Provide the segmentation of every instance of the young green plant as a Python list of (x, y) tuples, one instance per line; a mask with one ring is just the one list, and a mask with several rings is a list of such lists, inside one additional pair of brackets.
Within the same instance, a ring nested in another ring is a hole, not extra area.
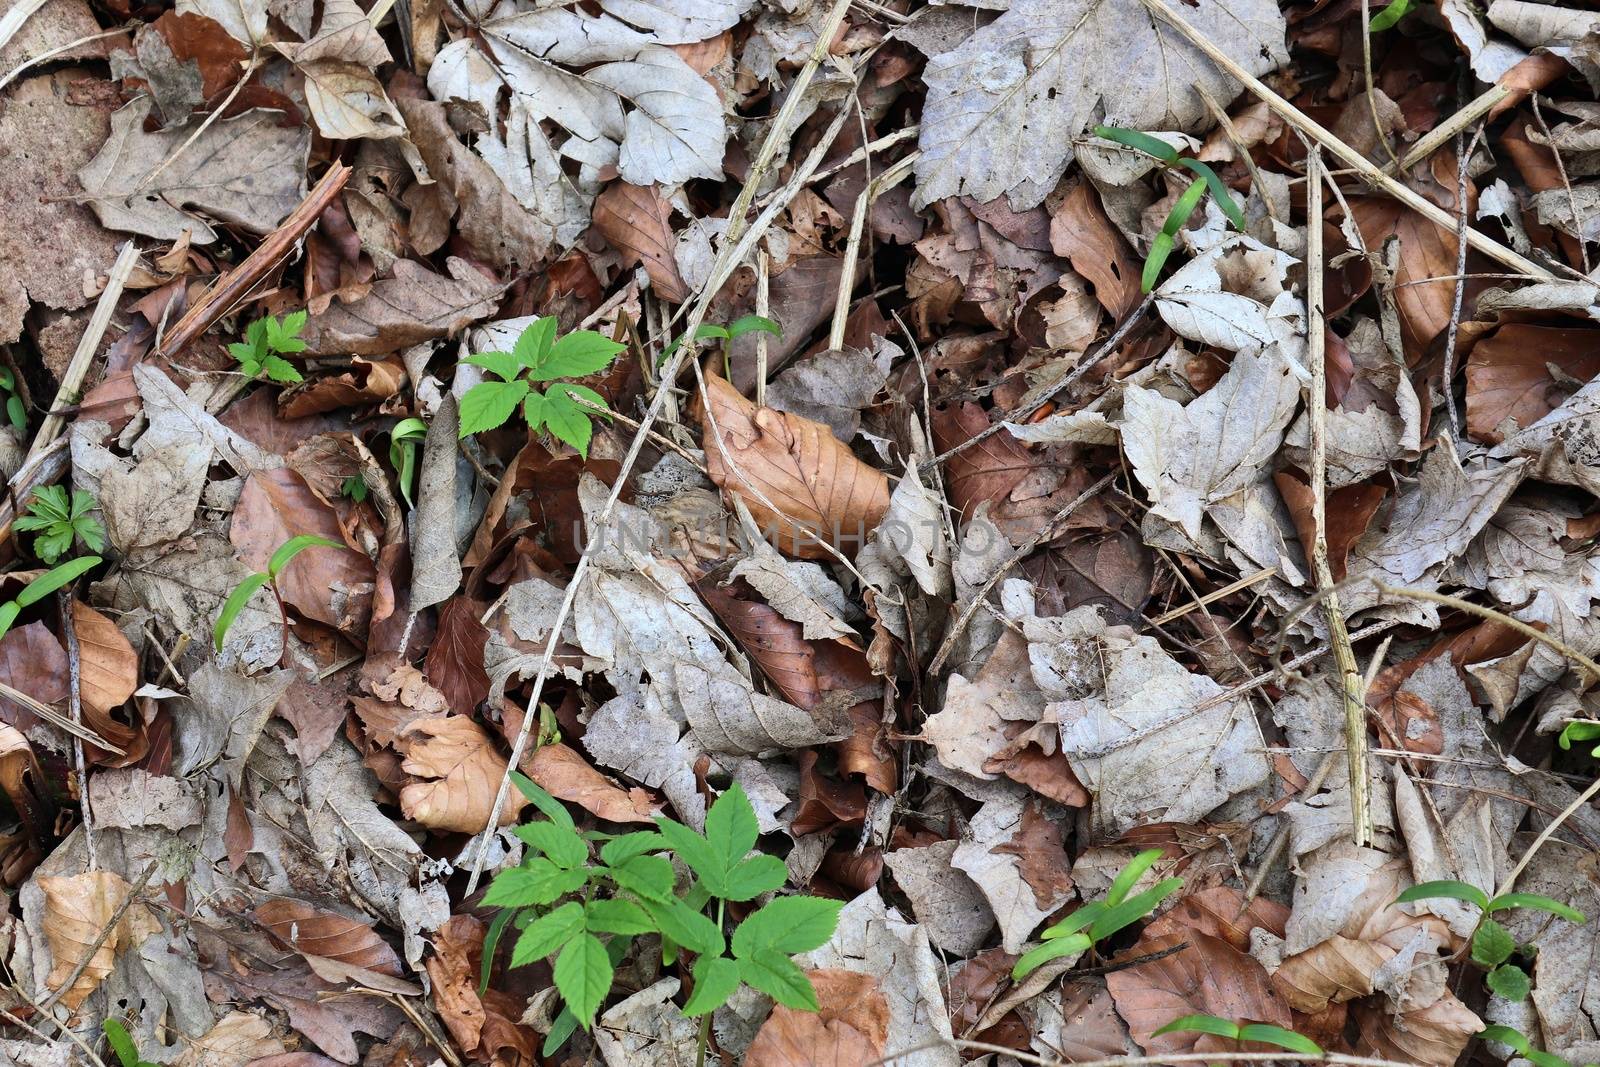
[[(1511, 1048), (1517, 1055), (1527, 1060), (1536, 1067), (1574, 1067), (1570, 1062), (1554, 1054), (1533, 1048), (1528, 1038), (1515, 1028), (1498, 1023), (1487, 1027), (1475, 1036), (1482, 1040), (1498, 1042)], [(1595, 1067), (1595, 1064), (1587, 1064), (1583, 1067)]]
[(157, 1067), (159, 1066), (141, 1058), (136, 1045), (126, 1027), (119, 1019), (107, 1018), (101, 1025), (109, 1044), (121, 1067)]
[(1412, 8), (1413, 0), (1394, 0), (1379, 12), (1371, 17), (1368, 24), (1370, 33), (1377, 33), (1393, 27)]
[[(461, 400), (459, 434), (462, 438), (503, 425), (520, 406), (529, 431), (544, 429), (585, 456), (593, 434), (592, 418), (610, 416), (605, 399), (592, 389), (565, 379), (580, 378), (606, 369), (626, 346), (594, 331), (575, 331), (556, 339), (556, 318), (548, 315), (530, 324), (519, 336), (511, 352), (487, 352), (471, 355), (465, 362), (482, 368), (501, 380), (485, 381), (473, 386)], [(541, 393), (532, 383), (550, 383)]]
[(304, 380), (297, 369), (281, 356), (304, 351), (306, 343), (298, 338), (307, 320), (306, 310), (288, 313), (281, 321), (269, 315), (256, 320), (247, 327), (244, 342), (229, 343), (228, 350), (239, 363), (239, 372), (249, 378), (260, 379), (263, 375), (274, 382), (291, 383)]
[[(826, 944), (835, 928), (841, 903), (807, 896), (778, 897), (750, 914), (724, 939), (727, 903), (746, 903), (779, 888), (788, 876), (784, 863), (775, 856), (750, 853), (760, 833), (753, 807), (736, 783), (709, 807), (703, 834), (671, 819), (657, 818), (657, 830), (614, 835), (578, 831), (566, 808), (523, 775), (513, 772), (515, 784), (548, 819), (527, 823), (513, 831), (529, 848), (521, 864), (497, 875), (482, 902), (503, 909), (492, 923), (485, 944), (482, 983), (486, 986), (496, 943), (508, 926), (521, 930), (510, 954), (513, 967), (553, 957), (554, 984), (564, 1006), (545, 1042), (545, 1055), (553, 1053), (577, 1027), (590, 1028), (614, 981), (615, 969), (641, 934), (660, 935), (663, 961), (670, 964), (685, 950), (694, 954), (694, 989), (683, 1009), (690, 1016), (705, 1016), (724, 1003), (743, 983), (796, 1010), (817, 1010), (817, 1001), (808, 977), (788, 957)], [(673, 855), (694, 875), (690, 885), (680, 893), (672, 860)], [(700, 1038), (702, 1056), (708, 1029), (702, 1026)], [(715, 921), (704, 913), (714, 905)], [(590, 846), (599, 845), (597, 863)]]
[[(1567, 723), (1558, 738), (1559, 747), (1569, 751), (1575, 741), (1581, 743), (1600, 739), (1600, 722), (1587, 720), (1576, 720)], [(1596, 746), (1590, 753), (1595, 758), (1600, 758), (1600, 746)]]
[(16, 379), (12, 369), (0, 366), (0, 397), (4, 397), (4, 405), (6, 417), (13, 427), (20, 432), (27, 429), (26, 409), (18, 392)]
[[(752, 314), (738, 318), (729, 324), (703, 323), (695, 329), (695, 339), (700, 340), (712, 339), (729, 342), (747, 334), (759, 331), (781, 338), (782, 328), (775, 320)], [(685, 335), (680, 334), (664, 349), (657, 363), (658, 368), (675, 352), (685, 339)], [(726, 344), (724, 350), (724, 377), (731, 377), (731, 370), (728, 364), (729, 355)]]
[(1207, 164), (1180, 154), (1173, 146), (1158, 138), (1138, 130), (1096, 125), (1093, 132), (1098, 136), (1157, 158), (1166, 168), (1184, 168), (1197, 175), (1172, 206), (1160, 233), (1155, 237), (1145, 263), (1141, 281), (1142, 292), (1149, 293), (1154, 286), (1168, 257), (1174, 249), (1177, 235), (1186, 225), (1207, 189), (1211, 191), (1214, 201), (1239, 231), (1245, 230), (1245, 219), (1219, 176)]
[(1509, 961), (1519, 947), (1509, 931), (1491, 917), (1495, 912), (1523, 909), (1543, 911), (1577, 924), (1586, 922), (1585, 915), (1570, 906), (1542, 895), (1512, 892), (1491, 898), (1476, 886), (1453, 880), (1438, 880), (1421, 883), (1400, 894), (1395, 900), (1396, 904), (1442, 898), (1455, 899), (1473, 904), (1479, 909), (1480, 919), (1469, 940), (1470, 955), (1473, 961), (1487, 970), (1486, 984), (1491, 991), (1509, 1000), (1519, 1001), (1528, 997), (1532, 981), (1521, 967)]
[(1317, 1043), (1294, 1031), (1270, 1024), (1232, 1021), (1208, 1014), (1191, 1014), (1173, 1020), (1153, 1032), (1152, 1036), (1183, 1032), (1208, 1034), (1240, 1042), (1256, 1042), (1270, 1044), (1289, 1051), (1314, 1056), (1322, 1055), (1323, 1051)]
[(4, 636), (15, 622), (22, 610), (40, 601), (45, 597), (63, 588), (102, 562), (101, 557), (92, 555), (77, 558), (56, 566), (30, 581), (17, 597), (0, 605), (0, 637)]
[(80, 540), (93, 552), (102, 551), (105, 541), (105, 532), (101, 524), (90, 513), (98, 504), (90, 493), (79, 490), (54, 485), (40, 487), (29, 500), (26, 514), (16, 520), (15, 527), (18, 531), (39, 533), (34, 543), (35, 554), (45, 563), (53, 564), (71, 549), (75, 540)]
[(1174, 877), (1161, 880), (1153, 887), (1131, 897), (1127, 895), (1141, 877), (1161, 858), (1162, 849), (1151, 849), (1139, 853), (1116, 875), (1103, 898), (1085, 905), (1041, 933), (1042, 943), (1022, 955), (1013, 967), (1012, 978), (1018, 981), (1050, 960), (1083, 952), (1094, 944), (1149, 915), (1163, 900), (1182, 887), (1183, 879)]
[(270, 557), (267, 571), (250, 574), (232, 590), (215, 622), (213, 633), (215, 650), (220, 652), (227, 634), (252, 596), (264, 586), (270, 586), (277, 602), (283, 627), (287, 630), (287, 616), (275, 582), (287, 565), (302, 552), (313, 547), (341, 549), (346, 546), (329, 539), (313, 535), (299, 535), (282, 544)]

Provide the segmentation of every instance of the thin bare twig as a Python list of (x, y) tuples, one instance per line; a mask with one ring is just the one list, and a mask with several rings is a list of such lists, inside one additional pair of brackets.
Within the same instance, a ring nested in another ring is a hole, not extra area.
[[(64, 633), (69, 672), (69, 709), (72, 723), (82, 728), (82, 675), (81, 650), (72, 613), (73, 601), (69, 590), (64, 589), (57, 592), (57, 605)], [(78, 777), (80, 810), (89, 870), (97, 870), (98, 864), (82, 737), (74, 732), (73, 741), (75, 769)]]
[(1483, 129), (1481, 124), (1470, 142), (1463, 148), (1461, 135), (1457, 137), (1458, 164), (1457, 169), (1457, 183), (1458, 209), (1456, 234), (1457, 244), (1456, 277), (1453, 287), (1453, 299), (1442, 363), (1441, 378), (1450, 431), (1454, 435), (1462, 432), (1453, 388), (1457, 342), (1465, 292), (1467, 246), (1464, 237), (1469, 224), (1467, 186), (1469, 161), (1482, 135)]

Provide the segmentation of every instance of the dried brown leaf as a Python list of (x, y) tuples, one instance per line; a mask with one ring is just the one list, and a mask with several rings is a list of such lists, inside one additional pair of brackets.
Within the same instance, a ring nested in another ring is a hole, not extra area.
[(671, 207), (655, 186), (635, 186), (619, 180), (607, 187), (594, 201), (593, 224), (602, 236), (623, 254), (625, 264), (643, 263), (654, 291), (669, 303), (681, 303), (688, 298), (688, 288), (679, 272), (674, 254), (676, 242), (670, 223)]
[(484, 659), (489, 633), (478, 619), (483, 607), (465, 596), (457, 596), (446, 602), (440, 609), (436, 637), (426, 656), (427, 679), (446, 697), (449, 709), (457, 714), (468, 715), (488, 696), (490, 685)]
[(85, 706), (103, 714), (120, 707), (131, 697), (139, 682), (137, 657), (129, 641), (109, 618), (80, 601), (72, 600), (72, 618), (80, 655), (80, 684), (81, 698)]
[(1155, 1030), (1184, 1015), (1202, 1013), (1230, 1020), (1245, 1019), (1289, 1028), (1293, 1025), (1288, 1006), (1273, 989), (1264, 969), (1255, 959), (1221, 939), (1193, 930), (1156, 937), (1143, 937), (1123, 957), (1128, 958), (1164, 951), (1188, 941), (1189, 947), (1175, 954), (1110, 973), (1106, 983), (1135, 1041), (1150, 1055), (1208, 1051), (1217, 1047), (1189, 1032), (1154, 1035)]
[(889, 1031), (890, 1015), (887, 1001), (873, 976), (848, 971), (818, 970), (807, 973), (817, 994), (819, 1011), (811, 1012), (776, 1006), (747, 1051), (744, 1062), (748, 1067), (855, 1067), (881, 1059)]
[(400, 960), (393, 948), (378, 935), (371, 925), (288, 898), (270, 900), (254, 909), (253, 916), (275, 939), (302, 955), (319, 957), (397, 977), (404, 973)]
[[(486, 731), (470, 718), (454, 715), (442, 718), (425, 718), (411, 723), (397, 741), (405, 755), (401, 769), (418, 779), (402, 789), (399, 802), (406, 816), (434, 829), (476, 834), (485, 828), (507, 761), (500, 755)], [(527, 802), (513, 791), (502, 808), (499, 825), (512, 825)]]
[(125, 911), (103, 941), (99, 940), (132, 888), (119, 874), (99, 869), (72, 876), (38, 876), (36, 880), (44, 895), (43, 931), (54, 963), (45, 985), (58, 990), (82, 960), (88, 957), (88, 965), (59, 999), (69, 1008), (76, 1009), (110, 974), (119, 951), (135, 947), (159, 927), (144, 905), (135, 903)]
[(501, 285), (460, 258), (451, 257), (447, 262), (449, 275), (437, 274), (410, 259), (395, 262), (393, 277), (374, 282), (370, 294), (347, 304), (335, 302), (322, 313), (311, 317), (302, 333), (309, 354), (384, 355), (426, 341), (454, 334), (469, 324), (493, 314)]

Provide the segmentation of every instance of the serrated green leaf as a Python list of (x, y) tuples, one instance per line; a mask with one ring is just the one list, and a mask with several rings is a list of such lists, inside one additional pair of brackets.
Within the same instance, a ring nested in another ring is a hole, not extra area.
[(285, 542), (269, 558), (267, 572), (270, 580), (276, 580), (293, 559), (306, 550), (316, 547), (344, 550), (346, 546), (330, 539), (314, 535), (298, 535)]
[(307, 309), (300, 309), (289, 313), (284, 317), (282, 332), (286, 339), (294, 339), (298, 337), (307, 321), (308, 315)]
[(1207, 1014), (1190, 1014), (1172, 1020), (1154, 1031), (1151, 1036), (1159, 1036), (1170, 1033), (1183, 1032), (1192, 1032), (1209, 1034), (1230, 1039), (1237, 1039), (1239, 1035), (1239, 1027), (1237, 1023)]
[(1050, 960), (1081, 953), (1088, 950), (1093, 943), (1086, 933), (1073, 932), (1044, 941), (1039, 945), (1023, 954), (1014, 965), (1012, 973), (1013, 980), (1019, 980)]
[(1484, 913), (1489, 911), (1489, 898), (1483, 891), (1469, 884), (1453, 880), (1436, 880), (1418, 884), (1402, 892), (1395, 900), (1394, 904), (1414, 902), (1421, 900), (1441, 898), (1462, 900), (1477, 905)]
[(601, 860), (609, 865), (621, 864), (635, 857), (651, 852), (664, 850), (667, 846), (665, 838), (657, 831), (637, 831), (616, 837), (604, 844), (600, 851)]
[(602, 943), (590, 933), (584, 932), (568, 941), (557, 958), (553, 971), (556, 987), (585, 1030), (592, 1026), (596, 1012), (610, 990), (614, 975), (614, 968)]
[(513, 346), (513, 354), (518, 364), (529, 369), (536, 368), (547, 359), (552, 349), (558, 322), (554, 316), (547, 316), (537, 320), (524, 329)]
[(585, 930), (585, 906), (577, 901), (569, 901), (529, 924), (521, 933), (511, 955), (511, 966), (518, 967), (546, 958), (560, 949)]
[(559, 826), (576, 833), (575, 824), (570, 814), (562, 803), (520, 771), (513, 770), (509, 775), (513, 783), (523, 795), (527, 799), (542, 813)]
[(472, 355), (466, 358), (465, 362), (485, 369), (507, 383), (516, 380), (526, 368), (513, 354), (503, 352), (491, 351)]
[(708, 1013), (722, 1006), (737, 989), (740, 980), (738, 963), (728, 958), (719, 956), (701, 956), (697, 961), (693, 971), (694, 989), (682, 1010), (685, 1015), (692, 1017)]
[(1486, 910), (1490, 913), (1510, 909), (1526, 909), (1544, 911), (1558, 916), (1576, 924), (1582, 924), (1587, 920), (1582, 912), (1566, 904), (1548, 897), (1536, 894), (1514, 892), (1498, 896), (1489, 902)]
[[(28, 505), (29, 517), (41, 516), (48, 520), (62, 520), (70, 517), (70, 510), (67, 489), (59, 485), (48, 485), (36, 490)], [(87, 494), (82, 494), (75, 491), (74, 496), (82, 496), (89, 499)], [(18, 528), (26, 528), (19, 521)]]
[(1492, 968), (1506, 961), (1513, 953), (1516, 947), (1514, 938), (1503, 926), (1491, 919), (1484, 919), (1473, 936), (1471, 944), (1471, 958), (1482, 966)]
[(458, 436), (464, 438), (472, 434), (494, 429), (504, 424), (529, 392), (529, 386), (524, 380), (510, 382), (482, 382), (472, 387), (461, 400)]
[(714, 922), (674, 897), (664, 901), (642, 899), (642, 906), (652, 918), (663, 935), (675, 943), (702, 955), (720, 955), (724, 947), (723, 935)]
[(213, 634), (215, 650), (220, 652), (223, 647), (226, 635), (251, 597), (259, 590), (267, 584), (268, 576), (263, 573), (253, 573), (242, 580), (232, 591), (225, 602), (214, 624)]
[(573, 447), (582, 457), (586, 458), (589, 444), (592, 438), (593, 428), (588, 414), (557, 386), (545, 391), (544, 398), (543, 424), (555, 438)]
[(1092, 129), (1096, 136), (1130, 147), (1161, 160), (1170, 165), (1176, 164), (1179, 157), (1175, 147), (1160, 139), (1141, 131), (1112, 126), (1097, 125)]
[(674, 853), (702, 880), (713, 894), (720, 895), (725, 874), (725, 865), (721, 856), (705, 837), (686, 826), (666, 817), (658, 816), (655, 820), (656, 826)]
[(103, 549), (105, 542), (105, 533), (104, 528), (100, 522), (92, 517), (85, 516), (76, 520), (75, 529), (79, 537), (92, 552), (98, 552)]
[(740, 784), (735, 782), (708, 808), (705, 820), (704, 838), (719, 861), (722, 873), (728, 871), (749, 853), (759, 836), (759, 827), (753, 807)]
[(560, 382), (551, 387), (565, 393), (575, 400), (586, 402), (603, 410), (596, 411), (579, 404), (579, 409), (590, 416), (610, 419), (611, 413), (604, 397), (593, 389), (577, 383), (567, 382)]
[(268, 355), (262, 362), (262, 369), (271, 380), (282, 383), (290, 383), (303, 381), (302, 375), (292, 364), (277, 355)]
[(1511, 964), (1504, 964), (1489, 972), (1484, 982), (1491, 991), (1505, 999), (1515, 1002), (1525, 999), (1531, 990), (1531, 982), (1527, 974), (1518, 966)]
[(672, 864), (662, 856), (639, 855), (608, 867), (608, 874), (617, 885), (645, 899), (663, 903), (671, 899), (675, 879)]
[(814, 990), (809, 979), (786, 955), (771, 949), (762, 949), (751, 955), (738, 958), (737, 965), (739, 974), (746, 984), (767, 995), (783, 1006), (798, 1010), (816, 1011), (818, 1007)]
[(536, 365), (530, 372), (530, 377), (537, 381), (549, 381), (559, 378), (580, 378), (597, 372), (609, 366), (625, 346), (595, 331), (583, 330), (570, 333), (560, 338), (552, 347), (548, 357)]
[(497, 947), (506, 927), (518, 913), (515, 908), (504, 908), (497, 912), (487, 928), (481, 953), (480, 974), (478, 993), (480, 997), (486, 992), (492, 972)]
[(73, 533), (71, 526), (56, 526), (42, 534), (35, 540), (35, 552), (44, 563), (54, 564), (71, 548)]
[(1162, 849), (1156, 848), (1142, 851), (1131, 859), (1117, 874), (1108, 888), (1103, 900), (1108, 907), (1120, 903), (1137, 883), (1144, 873), (1150, 869), (1162, 857)]
[(514, 829), (515, 835), (529, 845), (543, 853), (558, 867), (565, 870), (573, 870), (585, 864), (588, 859), (588, 850), (582, 838), (573, 830), (548, 821), (540, 821), (518, 826)]
[(1257, 1023), (1250, 1023), (1239, 1027), (1238, 1039), (1242, 1041), (1271, 1044), (1290, 1051), (1312, 1056), (1324, 1054), (1322, 1048), (1309, 1038), (1294, 1031), (1271, 1024)]
[(807, 896), (779, 897), (747, 917), (735, 931), (732, 939), (734, 955), (742, 957), (767, 948), (787, 955), (810, 951), (826, 943), (834, 933), (842, 902)]
[(1096, 942), (1109, 936), (1151, 913), (1167, 896), (1181, 888), (1184, 881), (1180, 878), (1168, 878), (1149, 889), (1109, 907), (1090, 924), (1089, 935)]
[(589, 930), (626, 935), (636, 935), (656, 932), (656, 925), (649, 915), (637, 905), (629, 901), (618, 899), (590, 901), (586, 906), (586, 925)]
[(588, 878), (585, 870), (563, 870), (545, 858), (537, 857), (526, 862), (521, 866), (503, 871), (494, 878), (485, 894), (483, 902), (487, 905), (501, 907), (542, 906), (553, 902), (563, 895), (580, 889)]
[(752, 900), (783, 885), (788, 876), (788, 868), (782, 860), (772, 855), (762, 854), (748, 857), (734, 866), (728, 873), (724, 881), (723, 899), (735, 902), (743, 902)]
[(1518, 1053), (1525, 1055), (1531, 1046), (1526, 1036), (1512, 1027), (1500, 1024), (1494, 1024), (1487, 1027), (1475, 1035), (1479, 1039), (1487, 1041), (1494, 1041), (1508, 1046)]

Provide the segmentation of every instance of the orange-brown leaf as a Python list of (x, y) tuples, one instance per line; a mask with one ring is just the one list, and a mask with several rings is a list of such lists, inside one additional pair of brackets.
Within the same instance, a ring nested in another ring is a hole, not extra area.
[(83, 705), (101, 713), (107, 713), (126, 702), (138, 686), (138, 659), (129, 641), (109, 618), (84, 603), (74, 600), (72, 604), (72, 618), (80, 655), (80, 691)]
[(136, 946), (157, 929), (157, 923), (144, 906), (136, 903), (126, 910), (103, 940), (99, 940), (130, 891), (130, 885), (119, 875), (102, 869), (71, 876), (38, 876), (36, 880), (45, 897), (43, 928), (54, 964), (45, 984), (53, 990), (61, 986), (86, 956), (90, 962), (59, 999), (70, 1009), (75, 1009), (109, 976), (119, 951)]
[(744, 1061), (745, 1067), (856, 1067), (879, 1060), (884, 1054), (889, 1024), (888, 1001), (872, 976), (841, 970), (819, 970), (807, 972), (818, 997), (818, 1012), (799, 1011), (782, 1006), (775, 1007), (747, 1051)]
[(623, 823), (652, 823), (656, 807), (649, 793), (638, 787), (625, 791), (596, 770), (576, 751), (566, 744), (556, 743), (541, 746), (523, 760), (521, 768), (530, 779), (560, 800), (576, 804), (605, 821)]
[(1553, 379), (1548, 368), (1552, 363), (1573, 379), (1585, 382), (1600, 373), (1600, 331), (1508, 322), (1476, 343), (1466, 364), (1466, 412), (1469, 432), (1478, 440), (1493, 443), (1502, 440), (1501, 424), (1512, 419), (1518, 429), (1528, 427), (1566, 401), (1571, 389)]
[(1188, 942), (1190, 947), (1171, 955), (1108, 974), (1107, 985), (1135, 1041), (1151, 1055), (1194, 1052), (1197, 1041), (1194, 1033), (1172, 1033), (1154, 1037), (1154, 1030), (1183, 1015), (1203, 1013), (1230, 1020), (1247, 1019), (1288, 1028), (1293, 1024), (1288, 1007), (1273, 988), (1264, 969), (1254, 958), (1218, 938), (1194, 930), (1157, 937), (1144, 937), (1125, 955), (1131, 957), (1158, 952)]
[(890, 495), (886, 476), (858, 460), (824, 425), (793, 414), (756, 406), (719, 376), (707, 376), (708, 405), (699, 410), (706, 437), (704, 446), (709, 476), (728, 494), (743, 500), (759, 524), (774, 536), (779, 548), (795, 556), (824, 559), (830, 555), (816, 540), (820, 537), (852, 556), (886, 512)]
[[(411, 723), (397, 740), (405, 755), (401, 769), (418, 779), (402, 788), (400, 801), (403, 814), (433, 829), (476, 834), (485, 828), (507, 761), (496, 749), (488, 733), (474, 721), (459, 715), (440, 718), (427, 718)], [(511, 825), (527, 802), (513, 789), (501, 810), (500, 825)]]
[(281, 898), (266, 902), (255, 909), (252, 915), (275, 939), (302, 955), (334, 960), (347, 965), (398, 977), (404, 972), (395, 950), (377, 934), (371, 925), (291, 899)]
[(625, 262), (642, 263), (656, 293), (670, 303), (681, 303), (688, 298), (688, 289), (678, 271), (674, 254), (676, 242), (670, 223), (671, 207), (655, 186), (637, 186), (616, 180), (594, 200), (593, 225), (607, 241), (624, 254)]

